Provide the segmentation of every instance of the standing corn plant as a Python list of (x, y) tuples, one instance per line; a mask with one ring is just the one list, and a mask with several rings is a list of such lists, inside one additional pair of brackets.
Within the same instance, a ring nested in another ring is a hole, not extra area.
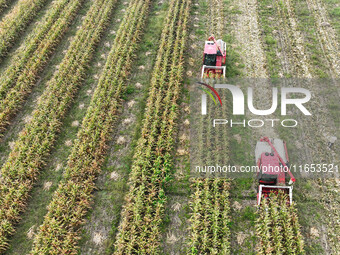
[(116, 37), (88, 109), (76, 139), (70, 155), (64, 177), (54, 195), (51, 202), (48, 207), (48, 211), (41, 226), (34, 240), (33, 248), (30, 254), (78, 254), (77, 248), (77, 241), (79, 238), (79, 228), (90, 206), (92, 199), (92, 193), (95, 187), (95, 178), (100, 173), (100, 168), (104, 161), (106, 153), (108, 141), (116, 119), (122, 96), (126, 87), (126, 79), (132, 63), (138, 45), (138, 41), (140, 37), (149, 8), (150, 0), (131, 1), (131, 2), (117, 33)]
[(173, 165), (172, 151), (175, 143), (174, 137), (175, 125), (178, 114), (178, 100), (180, 96), (183, 71), (183, 57), (187, 33), (187, 25), (189, 13), (190, 0), (171, 0), (168, 13), (162, 32), (161, 39), (156, 61), (151, 80), (151, 85), (147, 102), (147, 107), (143, 124), (141, 137), (138, 141), (133, 161), (130, 177), (130, 187), (122, 213), (122, 220), (120, 224), (114, 254), (161, 254), (160, 249), (161, 224), (163, 219), (166, 200), (164, 186), (170, 178)]
[(19, 0), (18, 2), (6, 16), (1, 20), (0, 25), (0, 59), (6, 54), (8, 49), (18, 37), (20, 33), (37, 14), (41, 8), (46, 2), (46, 0)]
[(192, 188), (194, 191), (192, 195), (190, 204), (191, 212), (190, 222), (189, 249), (188, 253), (193, 255), (196, 254), (230, 254), (230, 231), (229, 227), (230, 219), (230, 211), (229, 192), (230, 180), (219, 178), (214, 179), (204, 178), (199, 178), (192, 181)]
[(39, 73), (43, 68), (49, 59), (54, 49), (60, 41), (73, 19), (83, 1), (83, 0), (59, 0), (55, 2), (44, 16), (43, 19), (16, 51), (11, 60), (11, 63), (0, 76), (0, 137), (11, 118), (20, 108), (22, 102), (36, 82), (39, 77)]
[(49, 155), (68, 109), (82, 82), (91, 59), (94, 49), (97, 44), (108, 21), (116, 0), (99, 0), (93, 2), (81, 26), (70, 45), (60, 65), (59, 69), (47, 83), (46, 88), (39, 101), (32, 115), (31, 121), (25, 125), (18, 138), (7, 160), (1, 168), (0, 189), (0, 250), (5, 250), (8, 245), (7, 241), (10, 234), (14, 233), (14, 224), (20, 220), (19, 214), (23, 211), (30, 192), (45, 162), (45, 158)]
[(281, 192), (277, 194), (271, 193), (269, 199), (265, 198), (261, 199), (261, 205), (259, 209), (259, 217), (257, 220), (256, 227), (257, 235), (259, 239), (259, 244), (257, 248), (258, 254), (304, 254), (303, 241), (294, 204), (288, 205), (287, 195)]

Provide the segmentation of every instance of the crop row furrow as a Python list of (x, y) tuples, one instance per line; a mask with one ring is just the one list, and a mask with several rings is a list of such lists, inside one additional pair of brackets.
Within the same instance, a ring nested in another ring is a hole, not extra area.
[(22, 46), (18, 49), (11, 62), (11, 64), (2, 74), (0, 78), (0, 135), (4, 131), (9, 120), (18, 110), (22, 102), (34, 85), (38, 77), (39, 73), (44, 67), (57, 44), (59, 43), (63, 35), (72, 21), (83, 0), (70, 1), (68, 0), (60, 0), (53, 5), (47, 14), (43, 22), (32, 32), (31, 36), (24, 41)]
[(166, 201), (164, 186), (170, 178), (170, 174), (173, 164), (172, 149), (173, 151), (175, 125), (178, 114), (178, 99), (180, 95), (183, 70), (183, 54), (186, 38), (186, 29), (189, 13), (190, 0), (171, 0), (167, 18), (162, 33), (160, 45), (151, 81), (151, 86), (147, 103), (147, 107), (141, 137), (138, 142), (134, 157), (130, 179), (130, 190), (126, 198), (126, 203), (122, 212), (122, 220), (117, 238), (115, 254), (159, 254), (161, 224), (164, 212), (164, 205)]
[(0, 25), (0, 58), (6, 54), (8, 49), (15, 40), (19, 37), (20, 33), (37, 14), (41, 8), (46, 2), (46, 0), (20, 0), (7, 15), (1, 20)]
[(105, 158), (107, 146), (120, 103), (121, 97), (124, 91), (126, 78), (131, 66), (134, 55), (138, 45), (138, 42), (148, 10), (150, 1), (140, 0), (138, 1), (132, 1), (128, 9), (121, 24), (111, 50), (88, 109), (81, 128), (79, 131), (70, 155), (63, 179), (55, 193), (51, 202), (48, 207), (48, 211), (40, 228), (38, 233), (35, 238), (32, 254), (41, 254), (46, 252), (54, 254), (60, 253), (65, 254), (77, 254), (77, 240), (79, 239), (78, 230), (89, 207), (92, 200), (92, 193), (95, 187), (95, 179)]
[(40, 170), (43, 166), (46, 158), (49, 154), (62, 124), (62, 121), (80, 85), (84, 78), (87, 67), (93, 54), (94, 48), (98, 42), (105, 27), (109, 19), (111, 12), (116, 1), (112, 0), (100, 0), (93, 3), (75, 37), (71, 43), (61, 64), (59, 69), (48, 82), (45, 90), (39, 100), (30, 122), (26, 124), (19, 136), (7, 160), (1, 169), (0, 185), (0, 250), (6, 249), (9, 235), (14, 232), (14, 223), (19, 220), (19, 215), (25, 208), (26, 201), (34, 183), (38, 176)]

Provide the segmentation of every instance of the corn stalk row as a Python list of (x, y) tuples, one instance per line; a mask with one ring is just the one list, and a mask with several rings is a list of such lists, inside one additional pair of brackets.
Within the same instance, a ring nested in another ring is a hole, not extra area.
[(93, 54), (94, 48), (100, 39), (108, 20), (116, 0), (100, 0), (93, 3), (85, 18), (81, 27), (78, 31), (60, 65), (59, 70), (55, 72), (51, 80), (47, 83), (45, 91), (39, 99), (35, 110), (32, 115), (32, 120), (26, 124), (19, 136), (7, 160), (1, 169), (0, 178), (0, 251), (6, 249), (9, 235), (14, 232), (14, 223), (20, 219), (19, 214), (24, 211), (26, 202), (33, 185), (38, 176), (40, 169), (44, 166), (45, 158), (49, 155), (65, 115), (85, 75), (87, 67)]
[(120, 103), (121, 97), (126, 84), (126, 78), (129, 72), (137, 48), (138, 42), (149, 7), (150, 0), (141, 0), (137, 1), (132, 1), (124, 17), (109, 55), (103, 71), (80, 130), (79, 131), (70, 155), (64, 177), (55, 193), (51, 202), (48, 207), (48, 211), (40, 228), (34, 240), (32, 254), (77, 254), (77, 241), (79, 238), (79, 228), (88, 209), (92, 200), (92, 193), (95, 187), (95, 179), (105, 158), (107, 146)]
[(0, 25), (0, 57), (2, 57), (6, 54), (8, 49), (15, 40), (20, 36), (20, 32), (24, 30), (31, 20), (36, 16), (38, 12), (41, 8), (46, 2), (46, 0), (20, 0), (8, 14), (1, 20)]
[[(205, 178), (197, 178), (193, 179), (191, 184), (193, 192), (190, 201), (191, 215), (190, 222), (189, 247), (188, 254), (230, 254), (230, 234), (229, 225), (230, 221), (229, 192), (230, 180), (220, 178), (215, 175), (215, 179)], [(202, 116), (200, 117), (200, 141), (199, 143), (201, 155), (200, 165), (213, 165), (214, 162), (224, 166), (229, 160), (227, 155), (221, 157), (221, 153), (213, 153), (217, 151), (228, 151), (228, 142), (227, 129), (221, 130), (212, 129), (211, 125), (203, 129), (203, 123), (209, 123), (211, 122)], [(221, 38), (224, 24), (223, 11), (223, 3), (219, 0), (214, 0), (209, 6), (210, 25), (208, 29), (209, 35), (214, 34), (217, 38)], [(226, 111), (226, 103), (221, 107), (214, 108), (212, 101), (210, 99), (208, 109), (210, 117), (213, 108), (216, 114), (222, 116)]]
[(163, 218), (166, 199), (164, 186), (170, 178), (173, 162), (172, 151), (175, 143), (174, 136), (176, 126), (175, 124), (178, 114), (178, 99), (180, 95), (183, 70), (183, 55), (187, 33), (187, 24), (189, 13), (190, 0), (172, 0), (169, 9), (162, 33), (160, 45), (151, 81), (151, 86), (147, 103), (147, 107), (143, 124), (141, 136), (136, 147), (130, 178), (130, 187), (122, 213), (122, 221), (120, 225), (116, 243), (115, 254), (160, 254), (160, 248), (161, 225)]
[(270, 193), (270, 199), (262, 198), (258, 214), (259, 214), (256, 225), (256, 230), (259, 240), (259, 244), (257, 248), (257, 254), (303, 254), (304, 250), (303, 246), (304, 244), (299, 225), (297, 215), (297, 211), (294, 204), (290, 205), (287, 204), (288, 199), (286, 195), (280, 192), (278, 194)]
[(54, 49), (59, 42), (72, 21), (83, 0), (70, 1), (68, 0), (59, 0), (53, 4), (45, 16), (43, 20), (23, 43), (14, 55), (10, 65), (3, 72), (0, 77), (0, 135), (5, 129), (10, 119), (20, 107), (23, 100), (29, 94), (37, 79), (40, 71), (43, 69)]
[(190, 220), (191, 223), (189, 240), (190, 250), (187, 254), (230, 254), (230, 232), (229, 227), (230, 219), (229, 215), (230, 213), (229, 194), (228, 190), (229, 190), (230, 181), (228, 180), (218, 178), (212, 179), (204, 178), (200, 178), (193, 182), (192, 187), (193, 193), (191, 197), (192, 202), (190, 204), (192, 212)]

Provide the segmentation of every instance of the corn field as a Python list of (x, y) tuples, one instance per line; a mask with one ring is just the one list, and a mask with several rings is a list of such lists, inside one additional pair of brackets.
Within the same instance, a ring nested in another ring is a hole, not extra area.
[(189, 241), (190, 249), (189, 254), (230, 254), (230, 234), (229, 225), (231, 220), (230, 217), (230, 211), (229, 192), (230, 180), (203, 178), (194, 181), (192, 189), (193, 189), (192, 200), (191, 205), (192, 215), (190, 219), (191, 225), (191, 232)]
[(24, 0), (21, 0), (0, 22), (0, 55), (1, 57), (6, 54), (8, 49), (11, 45), (15, 39), (17, 39), (21, 32), (28, 24), (46, 2), (46, 0), (32, 0), (28, 1)]
[(170, 178), (172, 165), (172, 149), (174, 142), (175, 123), (178, 112), (178, 101), (183, 71), (183, 55), (187, 30), (187, 24), (189, 13), (190, 1), (172, 0), (163, 31), (155, 65), (152, 76), (150, 92), (147, 101), (147, 109), (143, 125), (141, 138), (138, 140), (130, 177), (130, 189), (126, 197), (126, 203), (122, 211), (122, 220), (119, 228), (115, 254), (160, 254), (159, 246), (160, 238), (160, 227), (164, 213), (164, 208), (166, 201), (164, 186)]
[[(37, 254), (48, 253), (77, 254), (77, 249), (76, 242), (78, 239), (77, 234), (79, 226), (82, 222), (86, 212), (89, 208), (91, 200), (91, 194), (95, 187), (94, 179), (99, 172), (104, 158), (107, 147), (106, 142), (108, 138), (117, 114), (117, 109), (120, 105), (120, 98), (124, 89), (124, 82), (131, 66), (137, 45), (149, 6), (149, 1), (140, 0), (131, 3), (124, 17), (109, 55), (97, 87), (95, 91), (72, 150), (64, 176), (56, 191), (52, 200), (48, 207), (48, 211), (38, 233), (35, 238), (33, 248), (31, 254)], [(58, 239), (58, 243), (50, 241)]]
[(304, 254), (303, 243), (303, 239), (300, 230), (296, 209), (294, 204), (288, 206), (288, 199), (287, 195), (280, 193), (277, 195), (273, 193), (270, 195), (270, 199), (263, 198), (261, 201), (261, 206), (259, 212), (259, 217), (257, 220), (256, 230), (259, 237), (259, 241), (258, 254)]
[(24, 99), (30, 92), (32, 87), (38, 79), (40, 71), (47, 62), (55, 47), (60, 41), (64, 33), (73, 19), (82, 2), (83, 1), (57, 1), (46, 14), (42, 23), (40, 23), (34, 31), (33, 36), (28, 38), (24, 43), (24, 47), (19, 48), (15, 53), (12, 63), (6, 69), (2, 74), (0, 80), (0, 93), (1, 97), (0, 114), (0, 132), (3, 132), (8, 122), (19, 109), (20, 105)]
[(5, 0), (1, 0), (0, 3), (0, 14), (7, 6), (7, 2), (9, 1)]
[(47, 87), (40, 99), (36, 109), (33, 114), (32, 119), (21, 132), (13, 150), (4, 164), (1, 170), (0, 205), (0, 246), (3, 250), (7, 245), (8, 235), (14, 232), (13, 223), (19, 220), (19, 213), (23, 211), (31, 189), (39, 173), (39, 170), (44, 163), (44, 158), (49, 154), (58, 131), (60, 130), (61, 121), (77, 90), (79, 84), (82, 80), (93, 51), (93, 48), (98, 41), (103, 30), (108, 21), (108, 17), (114, 5), (115, 1), (99, 1), (94, 3), (84, 20), (82, 28), (77, 34), (73, 41), (62, 62), (58, 71), (54, 74)]

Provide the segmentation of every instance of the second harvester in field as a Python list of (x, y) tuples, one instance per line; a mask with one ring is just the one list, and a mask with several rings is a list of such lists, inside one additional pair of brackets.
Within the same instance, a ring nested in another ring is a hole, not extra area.
[[(257, 196), (257, 204), (260, 205), (262, 198), (269, 198), (270, 193), (278, 193), (280, 190), (289, 195), (289, 199), (288, 203), (291, 204), (292, 202), (292, 194), (293, 186), (291, 186), (295, 181), (295, 179), (289, 168), (289, 159), (285, 142), (279, 139), (270, 139), (267, 137), (263, 137), (256, 145), (255, 154), (257, 165), (260, 170), (257, 177), (258, 177), (259, 184)], [(286, 184), (286, 173), (288, 173), (290, 180), (287, 186)]]

